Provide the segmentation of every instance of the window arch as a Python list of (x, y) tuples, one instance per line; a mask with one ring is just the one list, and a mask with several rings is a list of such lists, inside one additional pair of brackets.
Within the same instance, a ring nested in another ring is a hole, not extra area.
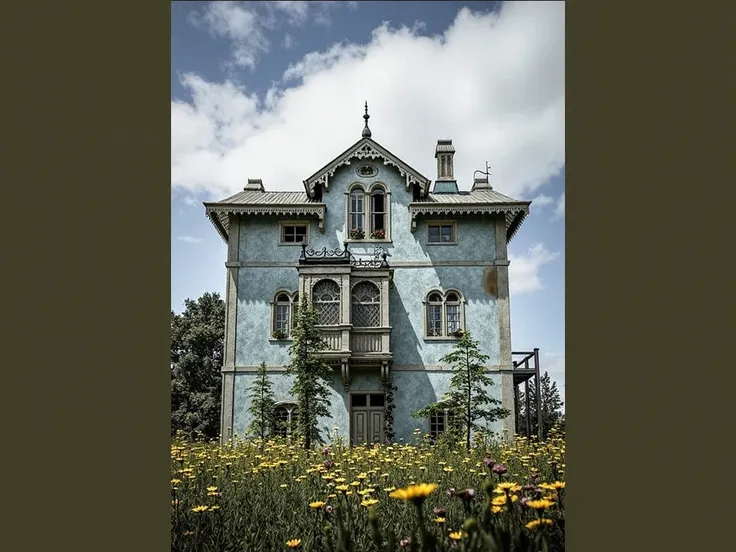
[(315, 284), (312, 291), (313, 305), (319, 314), (318, 320), (318, 324), (323, 325), (338, 325), (340, 322), (340, 288), (334, 280), (324, 279)]
[(271, 304), (272, 310), (271, 337), (275, 339), (286, 339), (290, 337), (294, 326), (294, 321), (295, 311), (298, 306), (298, 293), (294, 293), (286, 290), (279, 290), (275, 295)]
[(383, 183), (375, 182), (368, 189), (358, 182), (352, 185), (347, 196), (347, 237), (352, 240), (370, 239), (375, 240), (390, 240), (390, 194)]
[(464, 329), (464, 300), (462, 294), (456, 290), (448, 290), (446, 293), (439, 290), (432, 290), (427, 295), (425, 302), (426, 307), (425, 312), (426, 323), (425, 324), (425, 333), (426, 337), (459, 337), (459, 332)]
[(363, 281), (356, 284), (352, 290), (352, 323), (354, 327), (378, 327), (380, 324), (380, 291), (377, 285), (368, 281)]
[(298, 416), (298, 406), (293, 403), (282, 403), (276, 405), (274, 409), (274, 435), (282, 437), (286, 437), (294, 433), (297, 428)]

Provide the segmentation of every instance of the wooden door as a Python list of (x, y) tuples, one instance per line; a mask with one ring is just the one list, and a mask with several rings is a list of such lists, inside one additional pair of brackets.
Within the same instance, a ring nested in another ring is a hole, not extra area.
[(381, 393), (353, 393), (351, 396), (351, 424), (350, 431), (352, 444), (365, 444), (382, 443), (384, 439), (384, 395)]

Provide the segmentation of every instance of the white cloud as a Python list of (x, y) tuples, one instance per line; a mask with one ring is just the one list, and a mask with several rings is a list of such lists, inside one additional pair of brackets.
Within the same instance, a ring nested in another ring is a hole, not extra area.
[(525, 254), (519, 255), (515, 255), (509, 254), (510, 263), (509, 268), (509, 277), (510, 293), (517, 294), (530, 293), (544, 289), (539, 273), (540, 267), (553, 261), (560, 256), (560, 252), (551, 252), (546, 249), (544, 245), (540, 243), (533, 246)]
[[(393, 28), (386, 24), (376, 28), (366, 44), (341, 43), (306, 55), (286, 70), (283, 80), (261, 97), (227, 81), (222, 83), (208, 82), (193, 74), (182, 75), (181, 82), (193, 95), (192, 103), (172, 102), (172, 186), (218, 199), (240, 190), (247, 178), (263, 178), (266, 189), (300, 190), (302, 180), (360, 138), (364, 100), (368, 100), (373, 138), (430, 178), (435, 178), (434, 149), (438, 138), (451, 137), (457, 150), (455, 164), (461, 189), (469, 189), (474, 169), (483, 168), (486, 160), (493, 166), (492, 185), (501, 192), (513, 196), (534, 192), (564, 166), (564, 2), (511, 2), (496, 14), (475, 12), (463, 7), (443, 34), (434, 37), (420, 36), (420, 26)], [(240, 23), (229, 23), (225, 28), (247, 29), (245, 16)]]
[(557, 201), (554, 214), (554, 219), (558, 219), (565, 218), (565, 192), (563, 191)]
[(531, 209), (538, 209), (550, 204), (554, 202), (554, 200), (552, 197), (542, 194), (541, 194), (532, 199)]
[(465, 7), (441, 36), (420, 36), (418, 29), (377, 27), (366, 44), (337, 43), (323, 52), (310, 52), (284, 72), (284, 79), (261, 97), (231, 82), (208, 82), (194, 74), (183, 75), (180, 82), (194, 95), (191, 103), (172, 101), (172, 186), (219, 199), (240, 190), (247, 178), (262, 178), (267, 189), (302, 190), (301, 181), (361, 137), (363, 102), (368, 100), (373, 138), (430, 178), (435, 176), (434, 150), (437, 138), (452, 137), (456, 148), (455, 164), (461, 189), (469, 189), (473, 171), (488, 162), (493, 166), (492, 185), (511, 196), (534, 192), (565, 164), (564, 126), (564, 2), (512, 2), (496, 14), (475, 13)]
[(204, 240), (203, 239), (190, 236), (186, 235), (182, 235), (184, 236), (179, 236), (176, 238), (180, 241), (193, 244), (200, 243)]

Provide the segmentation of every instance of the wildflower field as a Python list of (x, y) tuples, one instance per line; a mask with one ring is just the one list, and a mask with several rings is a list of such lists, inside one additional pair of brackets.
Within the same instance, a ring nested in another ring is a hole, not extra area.
[(297, 549), (308, 551), (380, 551), (405, 550), (564, 551), (565, 521), (565, 455), (564, 434), (555, 432), (544, 442), (518, 437), (513, 445), (476, 443), (469, 452), (460, 444), (444, 442), (432, 444), (418, 436), (414, 444), (346, 447), (338, 441), (307, 453), (299, 444), (282, 441), (247, 441), (228, 446), (175, 439), (171, 446), (172, 496), (171, 525), (172, 551), (275, 551)]

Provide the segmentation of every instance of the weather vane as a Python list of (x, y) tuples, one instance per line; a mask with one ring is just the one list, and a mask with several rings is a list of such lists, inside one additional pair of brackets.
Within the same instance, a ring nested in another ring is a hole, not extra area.
[(477, 173), (480, 173), (487, 176), (490, 176), (490, 166), (489, 166), (487, 161), (485, 162), (485, 166), (486, 170), (485, 171), (477, 170), (474, 173), (474, 180)]

